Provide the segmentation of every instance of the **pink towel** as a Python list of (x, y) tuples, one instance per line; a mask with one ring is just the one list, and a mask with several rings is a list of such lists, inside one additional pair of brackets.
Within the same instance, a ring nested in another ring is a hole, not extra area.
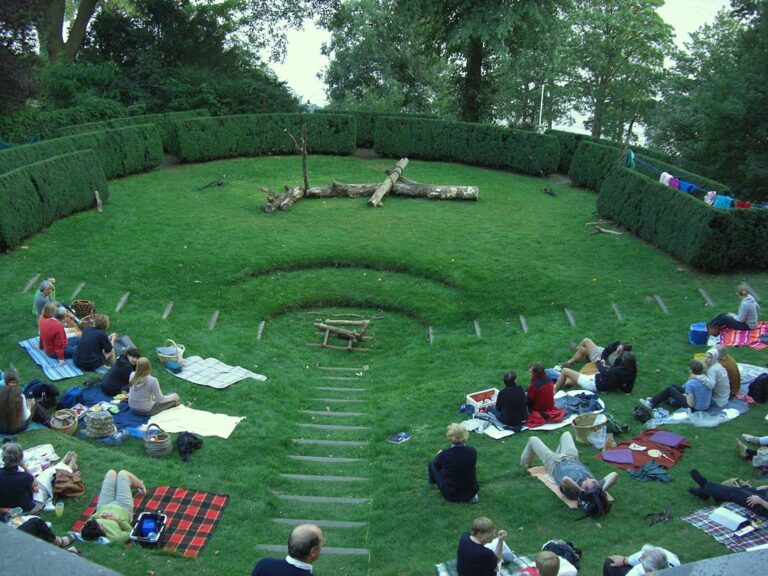
[(680, 182), (678, 178), (672, 177), (669, 181), (669, 182), (668, 186), (674, 189), (678, 189), (679, 191), (679, 186)]

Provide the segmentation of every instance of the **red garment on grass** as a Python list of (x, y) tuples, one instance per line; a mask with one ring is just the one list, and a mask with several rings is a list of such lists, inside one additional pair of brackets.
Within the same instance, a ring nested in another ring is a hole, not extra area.
[(532, 428), (538, 427), (547, 424), (560, 422), (564, 419), (567, 413), (563, 409), (554, 408), (545, 412), (534, 411), (529, 412), (528, 418), (526, 422), (527, 427)]
[(551, 411), (554, 407), (554, 382), (549, 380), (544, 383), (538, 385), (533, 382), (529, 385), (526, 394), (529, 401), (529, 411)]
[[(670, 468), (676, 465), (683, 455), (685, 450), (690, 447), (689, 441), (684, 440), (673, 448), (669, 446), (650, 441), (649, 438), (660, 431), (656, 429), (650, 429), (645, 431), (640, 435), (618, 444), (615, 449), (628, 449), (631, 443), (646, 446), (646, 450), (642, 451), (631, 450), (633, 458), (633, 464), (623, 464), (607, 461), (601, 453), (594, 455), (594, 457), (602, 460), (611, 465), (624, 470), (639, 470), (645, 462), (652, 460), (666, 468)], [(655, 449), (666, 455), (653, 458), (646, 453), (651, 449)]]
[(67, 344), (67, 338), (64, 326), (57, 320), (53, 318), (41, 318), (39, 325), (40, 333), (40, 346), (48, 356), (59, 358), (59, 360), (64, 360), (64, 351)]

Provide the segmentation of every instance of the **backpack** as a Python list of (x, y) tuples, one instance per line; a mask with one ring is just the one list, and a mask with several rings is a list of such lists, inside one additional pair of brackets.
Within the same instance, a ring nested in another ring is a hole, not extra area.
[(578, 499), (578, 509), (584, 514), (578, 520), (588, 517), (595, 518), (605, 515), (610, 509), (611, 505), (604, 491), (600, 488), (596, 488), (591, 490), (582, 492)]
[(177, 437), (177, 445), (181, 458), (185, 462), (189, 462), (189, 454), (192, 452), (201, 448), (203, 444), (203, 440), (197, 435), (183, 430)]
[(608, 413), (603, 413), (607, 419), (606, 426), (609, 433), (619, 434), (623, 434), (629, 432), (629, 425), (621, 422), (616, 419), (616, 417)]
[(42, 406), (47, 409), (55, 406), (57, 402), (56, 399), (60, 394), (58, 389), (53, 385), (42, 381), (34, 377), (27, 385), (24, 390), (24, 396), (27, 398), (33, 398)]
[(640, 406), (636, 406), (633, 411), (633, 418), (643, 424), (652, 418), (652, 414), (647, 411), (644, 407)]
[(765, 403), (768, 399), (768, 374), (762, 373), (755, 378), (753, 382), (750, 383), (748, 391), (748, 395), (754, 399), (757, 403)]
[(71, 408), (82, 401), (83, 388), (79, 386), (74, 386), (65, 392), (61, 397), (58, 404), (58, 408), (62, 409), (65, 408)]
[(549, 551), (566, 560), (578, 570), (580, 569), (580, 560), (582, 556), (582, 550), (574, 547), (573, 543), (558, 539), (553, 539), (546, 542), (542, 548), (542, 551)]

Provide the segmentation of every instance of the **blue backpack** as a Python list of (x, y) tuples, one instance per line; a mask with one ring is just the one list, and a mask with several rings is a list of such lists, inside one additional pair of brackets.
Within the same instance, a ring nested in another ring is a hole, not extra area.
[(65, 392), (61, 397), (58, 404), (58, 408), (62, 409), (65, 408), (71, 408), (82, 401), (83, 388), (79, 386), (74, 386)]

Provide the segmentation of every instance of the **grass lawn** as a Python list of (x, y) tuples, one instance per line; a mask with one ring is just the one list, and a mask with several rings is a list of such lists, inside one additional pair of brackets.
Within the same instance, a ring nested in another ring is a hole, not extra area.
[[(690, 355), (705, 350), (687, 344), (688, 325), (737, 308), (735, 284), (746, 279), (760, 296), (768, 293), (768, 274), (706, 275), (687, 268), (629, 235), (588, 237), (585, 223), (596, 220), (594, 193), (551, 182), (555, 197), (542, 194), (542, 180), (460, 165), (412, 161), (405, 175), (421, 182), (479, 185), (480, 202), (441, 202), (388, 198), (383, 209), (367, 209), (364, 199), (304, 200), (289, 213), (261, 214), (262, 185), (276, 189), (301, 182), (299, 157), (267, 157), (176, 167), (112, 182), (106, 213), (86, 212), (59, 222), (0, 260), (0, 287), (9, 315), (0, 328), (0, 368), (15, 364), (23, 381), (42, 375), (15, 342), (35, 334), (30, 295), (21, 290), (35, 273), (57, 276), (59, 298), (66, 299), (78, 283), (87, 282), (80, 295), (110, 314), (125, 291), (131, 294), (122, 311), (111, 314), (113, 330), (130, 335), (152, 362), (164, 392), (176, 391), (196, 408), (246, 417), (227, 441), (210, 437), (187, 465), (175, 454), (163, 460), (149, 459), (137, 439), (117, 448), (39, 430), (21, 435), (23, 446), (52, 441), (60, 453), (77, 449), (87, 488), (86, 499), (67, 501), (63, 519), (49, 518), (58, 532), (67, 529), (97, 492), (103, 472), (110, 467), (134, 470), (149, 486), (174, 485), (230, 494), (230, 503), (208, 546), (196, 561), (142, 549), (79, 545), (85, 556), (125, 574), (247, 575), (261, 554), (257, 544), (284, 544), (290, 527), (271, 521), (275, 518), (365, 521), (363, 528), (325, 528), (326, 547), (369, 548), (371, 557), (323, 555), (316, 565), (317, 575), (428, 575), (436, 564), (453, 557), (458, 539), (474, 517), (486, 514), (510, 532), (509, 545), (519, 553), (533, 553), (549, 538), (566, 538), (585, 551), (582, 574), (598, 574), (606, 554), (631, 554), (647, 541), (671, 548), (686, 562), (728, 553), (724, 547), (680, 519), (702, 505), (686, 492), (692, 465), (713, 478), (757, 478), (753, 467), (737, 458), (732, 439), (740, 433), (765, 433), (765, 407), (760, 405), (739, 419), (711, 430), (679, 425), (673, 430), (689, 437), (693, 446), (673, 472), (675, 482), (640, 484), (622, 472), (612, 513), (599, 521), (581, 520), (517, 465), (527, 433), (498, 442), (475, 434), (468, 441), (479, 450), (480, 503), (475, 506), (448, 504), (426, 482), (426, 463), (445, 442), (445, 425), (462, 418), (457, 409), (466, 393), (501, 384), (502, 373), (514, 368), (523, 381), (529, 362), (559, 363), (569, 356), (568, 343), (588, 334), (600, 343), (620, 338), (634, 340), (640, 374), (633, 396), (606, 395), (609, 411), (629, 423), (635, 400), (685, 378)], [(268, 375), (267, 383), (245, 381), (221, 391), (196, 386), (162, 372), (152, 351), (169, 337), (187, 346), (187, 355), (211, 356)], [(372, 352), (322, 351), (305, 345), (319, 339), (305, 310), (370, 314), (381, 307), (385, 315), (372, 326)], [(310, 184), (378, 181), (394, 160), (310, 157)], [(362, 504), (319, 504), (280, 499), (281, 494), (368, 498)], [(365, 477), (363, 481), (339, 483), (300, 481), (279, 476), (284, 473)], [(356, 373), (321, 371), (316, 366), (371, 367), (356, 381), (336, 381), (323, 378)], [(297, 445), (296, 439), (369, 440), (368, 446)], [(765, 365), (766, 352), (734, 349), (737, 361)], [(650, 528), (644, 514), (672, 508), (673, 521)], [(582, 456), (599, 476), (612, 470), (585, 446)], [(356, 424), (368, 430), (328, 431), (299, 424)], [(311, 462), (290, 456), (355, 457), (353, 462)], [(400, 446), (388, 444), (385, 437), (405, 429), (413, 438)], [(225, 173), (226, 185), (199, 192), (199, 187)], [(356, 412), (368, 415), (337, 416), (306, 413), (300, 410)], [(707, 307), (697, 288), (705, 288), (717, 305)], [(322, 391), (318, 387), (362, 387), (362, 391)], [(559, 431), (540, 434), (554, 448)], [(670, 309), (667, 316), (652, 297), (658, 294)], [(221, 311), (214, 331), (207, 326), (215, 310)], [(169, 300), (175, 303), (167, 321), (161, 316)], [(267, 320), (261, 341), (255, 338), (261, 320)], [(565, 308), (573, 310), (576, 327), (566, 320)], [(527, 318), (528, 334), (520, 330), (520, 314)], [(433, 326), (434, 344), (428, 344), (426, 326)], [(616, 303), (624, 318), (618, 321), (610, 304)], [(472, 320), (481, 326), (482, 338), (476, 336)], [(83, 383), (73, 378), (59, 387)]]

